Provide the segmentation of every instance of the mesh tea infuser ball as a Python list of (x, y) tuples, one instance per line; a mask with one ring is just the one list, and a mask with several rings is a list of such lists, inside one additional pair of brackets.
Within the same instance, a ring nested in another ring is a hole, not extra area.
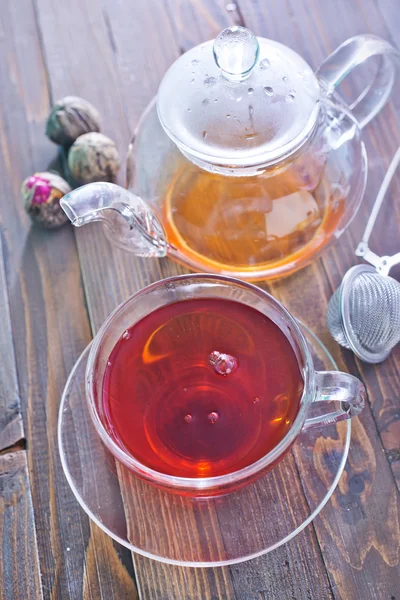
[(400, 342), (400, 283), (388, 275), (390, 270), (395, 265), (400, 263), (400, 252), (392, 256), (379, 257), (369, 249), (368, 242), (385, 194), (400, 160), (400, 147), (393, 158), (377, 196), (362, 239), (356, 250), (356, 255), (364, 258), (371, 265), (358, 265), (351, 268), (345, 275), (341, 284), (329, 301), (327, 316), (327, 324), (333, 338), (341, 345), (351, 350), (363, 361), (369, 363), (380, 363), (388, 356), (395, 345)]

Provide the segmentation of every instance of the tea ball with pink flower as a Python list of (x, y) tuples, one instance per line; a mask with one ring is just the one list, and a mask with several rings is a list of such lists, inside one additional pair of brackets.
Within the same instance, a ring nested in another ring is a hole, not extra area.
[(61, 226), (67, 222), (68, 218), (60, 206), (59, 201), (66, 194), (71, 191), (71, 188), (65, 180), (57, 174), (48, 172), (40, 172), (33, 175), (24, 180), (21, 187), (21, 193), (25, 209), (33, 221), (46, 228), (56, 228)]

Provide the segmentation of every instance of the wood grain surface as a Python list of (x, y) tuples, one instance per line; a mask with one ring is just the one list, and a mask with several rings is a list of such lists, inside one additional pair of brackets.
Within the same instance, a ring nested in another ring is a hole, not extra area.
[(16, 444), (22, 442), (24, 438), (22, 417), (20, 403), (13, 343), (11, 322), (7, 286), (5, 274), (2, 242), (0, 237), (0, 318), (1, 325), (0, 332), (0, 364), (2, 365), (0, 383), (0, 452), (12, 447)]
[[(1, 231), (19, 387), (27, 444), (27, 454), (40, 564), (43, 598), (86, 598), (96, 600), (100, 597), (99, 590), (104, 598), (135, 598), (132, 561), (128, 552), (113, 544), (108, 537), (91, 524), (76, 502), (62, 471), (57, 446), (57, 421), (60, 396), (68, 374), (80, 353), (91, 339), (80, 275), (80, 270), (73, 232), (67, 227), (57, 232), (46, 232), (31, 226), (25, 214), (20, 197), (20, 186), (23, 179), (38, 170), (45, 170), (57, 149), (44, 137), (44, 126), (51, 104), (48, 80), (33, 3), (29, 0), (17, 3), (4, 3), (0, 12), (0, 76), (2, 83), (0, 87), (0, 209)], [(18, 577), (16, 555), (10, 567), (14, 577)], [(9, 398), (16, 398), (10, 374)], [(10, 367), (14, 350), (9, 345), (7, 362)], [(6, 322), (2, 323), (2, 337), (7, 333)], [(22, 591), (20, 595), (7, 597), (25, 600)], [(18, 559), (23, 565), (23, 556), (18, 550)], [(0, 309), (6, 311), (5, 303)]]
[(0, 455), (0, 514), (2, 518), (0, 522), (1, 555), (0, 566), (0, 596), (1, 600), (18, 600), (23, 598), (27, 600), (43, 599), (40, 577), (35, 525), (26, 456), (26, 452), (22, 450)]
[[(363, 132), (369, 156), (369, 180), (362, 208), (350, 228), (324, 257), (294, 276), (267, 286), (269, 290), (318, 334), (331, 351), (340, 367), (362, 378), (368, 387), (369, 403), (361, 418), (355, 420), (348, 464), (335, 494), (314, 523), (287, 545), (257, 560), (226, 568), (192, 569), (173, 567), (130, 554), (91, 524), (76, 502), (63, 475), (57, 451), (56, 426), (59, 398), (69, 370), (93, 334), (111, 310), (130, 294), (159, 278), (185, 271), (169, 260), (137, 259), (112, 248), (96, 225), (76, 231), (76, 242), (69, 226), (57, 232), (44, 232), (30, 226), (18, 197), (21, 179), (46, 166), (57, 150), (44, 138), (44, 124), (52, 101), (68, 94), (77, 94), (96, 104), (103, 117), (103, 131), (117, 141), (122, 157), (140, 114), (155, 93), (165, 71), (179, 54), (231, 24), (245, 24), (257, 34), (283, 42), (298, 51), (315, 69), (336, 46), (352, 35), (368, 31), (400, 45), (400, 4), (392, 0), (238, 0), (230, 11), (225, 0), (69, 0), (68, 4), (53, 0), (4, 0), (0, 14), (0, 229), (5, 270), (0, 252), (0, 317), (5, 325), (0, 334), (0, 355), (7, 378), (0, 381), (0, 451), (25, 439), (18, 410), (20, 398), (28, 450), (4, 454), (0, 460), (9, 456), (22, 497), (12, 510), (2, 508), (8, 498), (20, 497), (9, 482), (0, 493), (0, 540), (6, 528), (17, 527), (24, 510), (25, 538), (17, 541), (34, 549), (36, 528), (38, 554), (29, 553), (17, 579), (13, 561), (0, 574), (8, 583), (0, 598), (20, 598), (24, 573), (33, 572), (27, 598), (78, 599), (119, 599), (140, 597), (145, 600), (234, 599), (239, 600), (294, 599), (395, 600), (400, 593), (399, 546), (400, 419), (400, 346), (382, 366), (366, 366), (331, 341), (325, 325), (326, 304), (348, 268), (357, 262), (353, 254), (385, 171), (400, 140), (399, 93)], [(377, 254), (398, 252), (400, 172), (394, 182), (370, 241)], [(312, 490), (305, 481), (300, 502), (311, 502)], [(28, 470), (33, 509), (29, 509)], [(12, 349), (9, 314), (11, 319), (15, 358)], [(354, 91), (350, 81), (345, 92)]]

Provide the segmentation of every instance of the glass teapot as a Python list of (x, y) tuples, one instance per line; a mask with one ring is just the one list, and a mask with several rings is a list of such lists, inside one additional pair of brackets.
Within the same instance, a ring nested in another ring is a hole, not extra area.
[[(293, 272), (307, 264), (342, 233), (357, 212), (366, 185), (367, 161), (360, 130), (382, 109), (392, 89), (400, 54), (387, 42), (371, 35), (362, 35), (349, 39), (328, 57), (316, 73), (297, 53), (278, 42), (256, 37), (244, 27), (229, 27), (214, 40), (190, 49), (172, 65), (162, 80), (157, 97), (143, 114), (129, 148), (127, 171), (128, 189), (106, 182), (91, 183), (69, 193), (61, 201), (62, 207), (74, 225), (78, 227), (93, 221), (103, 221), (109, 241), (139, 256), (160, 257), (167, 255), (194, 270), (232, 275), (250, 280), (273, 278)], [(372, 56), (381, 58), (375, 77), (350, 107), (346, 104), (334, 89), (351, 70)]]

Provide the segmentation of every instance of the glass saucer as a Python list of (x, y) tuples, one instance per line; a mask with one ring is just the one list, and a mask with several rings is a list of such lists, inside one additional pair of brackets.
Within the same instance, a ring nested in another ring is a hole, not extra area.
[[(66, 384), (61, 403), (58, 426), (58, 440), (63, 469), (76, 498), (90, 518), (111, 537), (133, 551), (147, 557), (167, 563), (185, 566), (204, 567), (228, 565), (251, 559), (269, 552), (290, 540), (306, 527), (325, 506), (335, 489), (345, 466), (349, 448), (351, 429), (350, 420), (301, 433), (292, 449), (276, 467), (256, 482), (239, 491), (221, 497), (201, 499), (183, 497), (160, 490), (140, 480), (114, 458), (102, 443), (91, 421), (85, 396), (85, 371), (89, 346), (77, 361)], [(300, 324), (312, 350), (315, 368), (319, 370), (337, 369), (332, 357), (316, 336), (305, 325)]]

